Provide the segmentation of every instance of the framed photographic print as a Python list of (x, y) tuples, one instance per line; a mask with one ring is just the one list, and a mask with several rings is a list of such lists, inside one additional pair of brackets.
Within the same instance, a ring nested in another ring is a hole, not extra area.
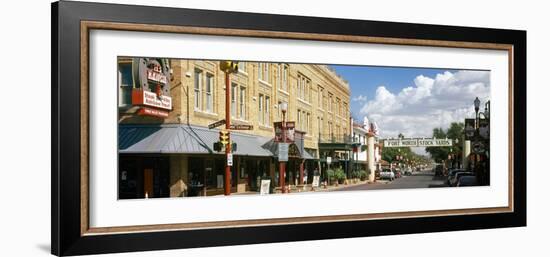
[(52, 253), (56, 256), (229, 245), (526, 226), (526, 31), (293, 16), (61, 1), (52, 3)]

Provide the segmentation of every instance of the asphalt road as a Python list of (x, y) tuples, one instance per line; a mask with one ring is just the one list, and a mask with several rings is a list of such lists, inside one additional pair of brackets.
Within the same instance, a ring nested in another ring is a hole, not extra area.
[(445, 177), (435, 177), (431, 171), (426, 170), (426, 171), (417, 172), (410, 176), (404, 176), (395, 180), (390, 182), (386, 180), (380, 180), (374, 184), (364, 184), (355, 186), (347, 187), (335, 190), (336, 191), (343, 191), (366, 190), (395, 189), (420, 188), (445, 187)]

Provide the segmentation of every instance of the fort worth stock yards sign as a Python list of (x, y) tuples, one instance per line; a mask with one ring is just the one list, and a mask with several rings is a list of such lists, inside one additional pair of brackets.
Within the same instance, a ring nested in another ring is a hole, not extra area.
[(400, 139), (384, 139), (384, 147), (452, 147), (452, 139), (438, 139), (432, 138), (428, 139), (422, 138), (404, 138)]

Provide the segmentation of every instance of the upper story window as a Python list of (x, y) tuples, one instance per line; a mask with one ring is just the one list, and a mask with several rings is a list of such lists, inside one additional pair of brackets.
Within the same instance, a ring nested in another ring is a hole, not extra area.
[(123, 107), (128, 106), (132, 104), (131, 96), (133, 87), (132, 68), (132, 63), (128, 62), (129, 63), (119, 63), (118, 78), (118, 87), (119, 85), (118, 94), (118, 106)]
[(195, 69), (194, 74), (194, 109), (197, 110), (201, 110), (202, 103), (201, 99), (202, 83), (203, 77), (202, 79), (203, 73), (200, 69)]
[(249, 72), (247, 70), (247, 63), (245, 62), (239, 62), (238, 65), (238, 70), (241, 72), (245, 73)]
[(333, 111), (333, 96), (330, 92), (328, 95), (329, 95), (328, 98), (329, 98), (328, 107), (328, 111), (331, 112)]
[(298, 98), (307, 102), (311, 102), (311, 80), (307, 77), (300, 73), (298, 75), (298, 84), (296, 89), (298, 92)]
[(349, 116), (347, 115), (348, 111), (348, 106), (346, 102), (343, 102), (343, 105), (342, 112), (341, 116), (345, 117)]
[(206, 78), (206, 84), (205, 93), (206, 105), (205, 107), (206, 111), (211, 113), (214, 112), (214, 101), (215, 97), (214, 96), (215, 89), (214, 77), (211, 73), (207, 73)]
[(297, 93), (298, 98), (307, 102), (310, 102), (311, 80), (304, 75), (302, 74), (298, 74), (298, 82), (297, 87), (298, 95)]
[(202, 111), (212, 113), (214, 112), (215, 100), (215, 79), (213, 74), (204, 71), (200, 69), (196, 68), (194, 71), (194, 110), (198, 111)]
[(318, 108), (323, 109), (323, 94), (324, 90), (323, 87), (319, 86), (318, 85), (317, 101)]
[(236, 83), (232, 83), (231, 88), (231, 115), (234, 119), (237, 115), (237, 85)]
[(259, 94), (258, 101), (258, 109), (259, 107), (258, 118), (259, 124), (264, 124), (264, 110), (263, 112), (264, 106), (264, 96), (263, 94)]
[(271, 115), (270, 109), (271, 111), (271, 101), (270, 96), (265, 96), (265, 123), (263, 123), (267, 126), (271, 126), (271, 118), (270, 113)]
[(265, 82), (270, 83), (269, 78), (269, 63), (258, 63), (258, 79)]
[(246, 87), (241, 86), (239, 91), (239, 118), (243, 120), (247, 119), (246, 118)]
[(270, 99), (271, 101), (270, 96), (265, 95), (263, 94), (259, 94), (258, 109), (259, 107), (258, 119), (258, 123), (261, 125), (266, 126), (270, 126), (271, 124), (270, 111)]
[(288, 92), (288, 82), (289, 66), (285, 64), (286, 65), (283, 65), (282, 85), (282, 88), (283, 90)]
[(339, 115), (343, 114), (342, 113), (341, 104), (341, 100), (338, 98), (336, 98), (336, 113)]
[(277, 65), (276, 76), (276, 80), (277, 88), (286, 92), (288, 92), (288, 66), (285, 64), (279, 64), (281, 65)]

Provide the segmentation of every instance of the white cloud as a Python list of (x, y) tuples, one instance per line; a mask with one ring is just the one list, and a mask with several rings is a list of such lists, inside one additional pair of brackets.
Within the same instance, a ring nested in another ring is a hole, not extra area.
[(465, 117), (474, 117), (473, 101), (477, 95), (484, 103), (490, 96), (490, 71), (471, 71), (463, 70), (461, 71), (440, 73), (433, 78), (421, 75), (417, 76), (413, 81), (413, 85), (403, 88), (398, 92), (391, 92), (384, 86), (378, 86), (375, 97), (363, 105), (359, 114), (367, 116), (378, 123), (382, 137), (394, 137), (403, 132), (404, 136), (419, 137), (428, 137), (432, 135), (432, 129), (437, 127), (448, 128), (451, 122), (463, 121)]
[(367, 101), (367, 97), (363, 95), (359, 95), (359, 96), (352, 97), (351, 101), (358, 102), (365, 102)]

